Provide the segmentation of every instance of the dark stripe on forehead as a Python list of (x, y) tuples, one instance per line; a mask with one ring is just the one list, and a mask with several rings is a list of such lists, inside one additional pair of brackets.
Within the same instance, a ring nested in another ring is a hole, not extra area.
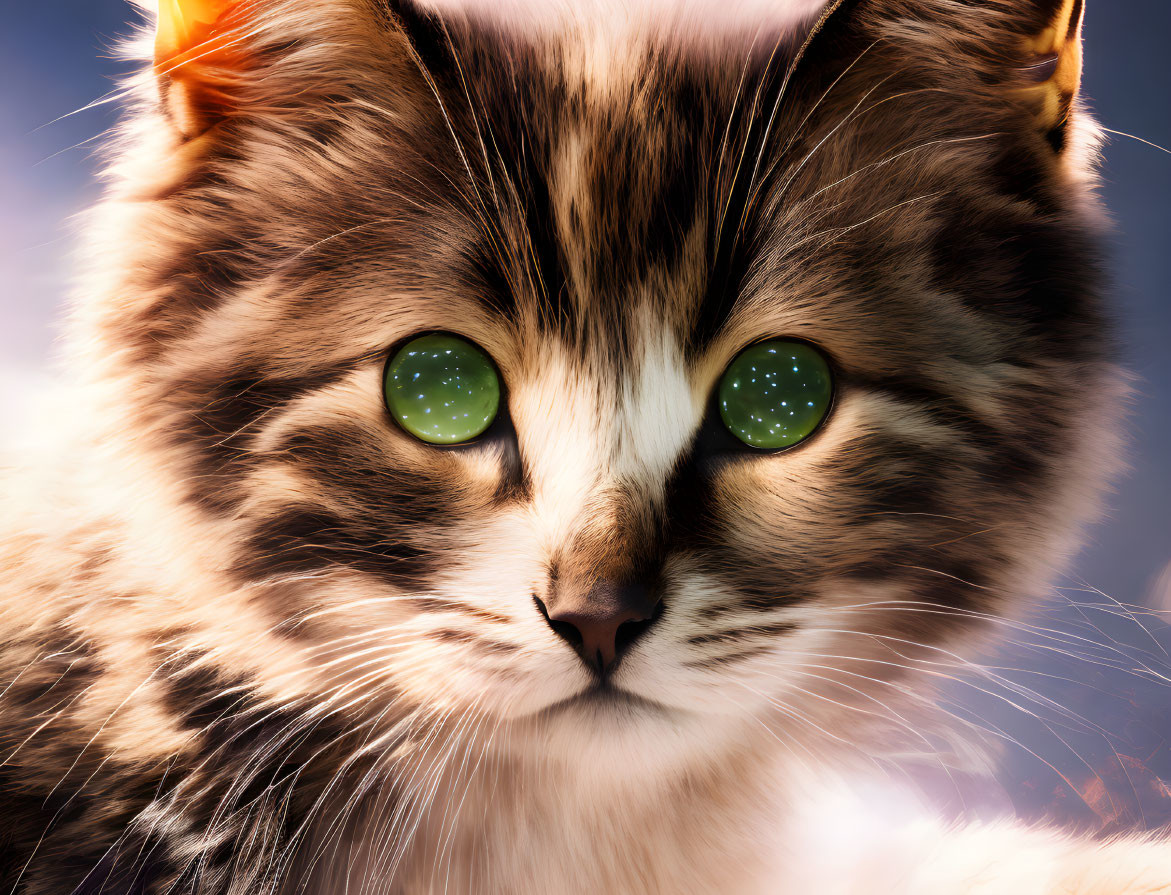
[[(705, 98), (696, 82), (673, 82), (648, 59), (642, 78), (649, 83), (632, 86), (653, 92), (659, 99), (649, 112), (591, 98), (554, 81), (549, 74), (535, 67), (515, 71), (508, 85), (499, 85), (485, 116), (492, 119), (493, 150), (499, 150), (499, 179), (516, 187), (520, 204), (513, 214), (503, 208), (504, 237), (516, 239), (515, 253), (529, 264), (512, 278), (513, 286), (536, 300), (547, 325), (576, 339), (592, 337), (591, 328), (606, 331), (606, 342), (625, 342), (621, 320), (631, 291), (653, 270), (672, 268), (695, 221), (699, 199), (705, 190), (702, 147), (698, 145), (692, 116), (704, 117)], [(584, 282), (570, 282), (566, 274), (569, 253), (584, 258)], [(570, 140), (580, 155), (566, 160)]]
[[(713, 123), (712, 88), (695, 70), (670, 56), (649, 51), (629, 89), (631, 95), (585, 112), (586, 138), (589, 142), (583, 172), (590, 209), (591, 232), (585, 234), (593, 246), (591, 285), (604, 295), (610, 284), (617, 288), (616, 299), (654, 268), (669, 269), (678, 261), (688, 235), (696, 225), (701, 199), (710, 192), (707, 165), (714, 148), (708, 145), (709, 125)], [(654, 96), (654, 101), (644, 105), (646, 96)]]
[(710, 184), (709, 235), (710, 254), (707, 286), (690, 330), (689, 346), (692, 353), (701, 353), (722, 329), (737, 302), (755, 250), (758, 224), (750, 201), (777, 160), (771, 156), (778, 147), (778, 135), (785, 132), (785, 113), (781, 108), (787, 75), (792, 69), (803, 35), (794, 33), (779, 35), (766, 56), (759, 52), (745, 62), (745, 70), (739, 74), (739, 95), (730, 107), (718, 109), (710, 124), (718, 144), (711, 147), (712, 159), (708, 174)]
[(455, 152), (457, 176), (481, 233), (470, 260), (489, 290), (475, 295), (498, 312), (514, 315), (517, 302), (532, 296), (544, 305), (553, 324), (571, 327), (570, 307), (566, 302), (563, 256), (558, 241), (549, 178), (557, 133), (568, 104), (577, 102), (531, 48), (482, 23), (440, 25), (434, 18), (407, 11), (398, 14), (406, 20), (422, 66), (435, 85), (448, 129), (440, 138)]
[[(685, 60), (661, 48), (647, 51), (629, 85), (614, 97), (596, 95), (585, 86), (564, 83), (562, 71), (548, 58), (510, 38), (484, 30), (460, 30), (452, 34), (461, 69), (435, 67), (449, 115), (475, 178), (474, 193), (485, 202), (490, 233), (481, 238), (472, 261), (490, 287), (486, 300), (496, 308), (510, 309), (513, 302), (535, 300), (549, 326), (577, 338), (604, 333), (607, 345), (624, 344), (629, 295), (654, 272), (672, 273), (692, 231), (712, 215), (716, 155), (729, 118), (734, 130), (744, 124), (720, 72), (713, 78), (712, 62)], [(567, 258), (582, 258), (584, 282), (569, 282)], [(756, 146), (737, 146), (734, 131), (725, 162), (735, 163), (738, 148), (753, 153)], [(726, 280), (730, 265), (725, 258), (715, 279)], [(680, 295), (660, 296), (665, 304), (680, 304)], [(737, 182), (741, 195), (748, 188), (746, 175)], [(780, 65), (784, 47), (772, 64)]]
[(450, 44), (447, 32), (442, 22), (435, 13), (422, 7), (414, 0), (375, 0), (374, 6), (384, 17), (389, 28), (407, 37), (423, 68), (434, 76), (448, 73), (451, 68)]
[[(505, 133), (511, 132), (515, 141), (511, 154), (503, 156), (504, 173), (519, 192), (522, 204), (519, 213), (522, 242), (516, 249), (530, 262), (521, 270), (522, 276), (516, 288), (532, 290), (551, 328), (573, 333), (580, 329), (576, 305), (570, 301), (565, 273), (565, 258), (556, 229), (556, 220), (549, 182), (551, 145), (547, 134), (536, 133), (521, 120), (506, 122)], [(547, 94), (538, 96), (541, 87), (524, 78), (517, 87), (516, 103), (553, 102), (553, 97)], [(567, 100), (563, 95), (556, 98), (560, 104)]]

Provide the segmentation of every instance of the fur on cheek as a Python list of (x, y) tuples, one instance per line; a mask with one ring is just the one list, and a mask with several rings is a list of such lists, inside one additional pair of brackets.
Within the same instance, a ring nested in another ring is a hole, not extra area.
[[(887, 878), (921, 891), (1121, 891), (1171, 873), (1152, 843), (1087, 844), (1006, 824), (952, 832), (921, 818), (862, 826), (851, 853), (824, 860), (810, 828), (787, 829), (807, 777), (893, 752), (889, 726), (858, 721), (863, 712), (931, 700), (914, 658), (973, 646), (987, 631), (973, 620), (1018, 614), (1075, 542), (1118, 446), (1102, 435), (1122, 403), (1107, 314), (1093, 167), (1096, 130), (1078, 102), (1080, 7), (1062, 0), (861, 0), (833, 5), (740, 3), (479, 5), (396, 0), (166, 0), (160, 35), (147, 38), (105, 200), (91, 222), (91, 267), (71, 326), (70, 361), (79, 371), (77, 438), (10, 488), (0, 561), (0, 882), (29, 895), (90, 891), (216, 895), (369, 890), (460, 895), (866, 892)], [(455, 446), (421, 441), (396, 422), (384, 394), (388, 358), (422, 333), (453, 334), (490, 357), (502, 409), (482, 437)], [(717, 397), (723, 374), (748, 346), (771, 338), (809, 342), (834, 377), (828, 416), (806, 441), (785, 452), (751, 449), (724, 423)]]

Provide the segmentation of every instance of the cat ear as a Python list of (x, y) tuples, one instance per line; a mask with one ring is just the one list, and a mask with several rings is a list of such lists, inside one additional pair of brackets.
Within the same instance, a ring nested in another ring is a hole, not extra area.
[(154, 57), (154, 69), (169, 116), (179, 131), (188, 138), (199, 136), (229, 114), (232, 106), (232, 92), (248, 62), (240, 41), (245, 13), (253, 4), (248, 0), (159, 0)]
[(887, 48), (872, 55), (909, 72), (914, 71), (965, 96), (969, 101), (1002, 103), (1006, 99), (1029, 113), (1037, 129), (1059, 153), (1065, 150), (1070, 121), (1080, 83), (1082, 66), (1081, 34), (1085, 0), (831, 0), (816, 27), (839, 34), (851, 32), (863, 47)]
[(1022, 48), (1027, 61), (1021, 72), (1026, 85), (1020, 89), (1021, 98), (1032, 106), (1038, 125), (1057, 148), (1080, 86), (1082, 70), (1082, 45), (1081, 36), (1084, 13), (1084, 0), (1056, 0), (1047, 4), (1045, 25), (1039, 32), (1025, 37)]

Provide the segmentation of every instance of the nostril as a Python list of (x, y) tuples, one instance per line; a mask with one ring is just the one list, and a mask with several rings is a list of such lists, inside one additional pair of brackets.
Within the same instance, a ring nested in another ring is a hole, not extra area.
[(534, 594), (533, 600), (546, 622), (555, 633), (572, 646), (576, 650), (580, 650), (583, 645), (583, 636), (577, 627), (570, 623), (551, 618), (544, 602)]
[(649, 618), (627, 620), (619, 626), (616, 632), (616, 653), (620, 655), (628, 649), (634, 642), (645, 634), (661, 617), (663, 613), (663, 604), (661, 600), (654, 605)]
[(576, 649), (580, 649), (583, 645), (583, 638), (579, 629), (574, 625), (569, 623), (550, 620), (550, 625), (554, 631)]

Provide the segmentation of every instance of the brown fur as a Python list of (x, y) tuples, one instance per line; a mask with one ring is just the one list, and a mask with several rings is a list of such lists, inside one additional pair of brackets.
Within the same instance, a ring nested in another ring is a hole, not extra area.
[[(259, 0), (235, 5), (211, 56), (185, 69), (144, 72), (92, 233), (94, 265), (72, 322), (71, 365), (77, 375), (66, 451), (40, 478), (14, 477), (4, 557), (0, 717), (0, 879), (21, 893), (284, 893), (366, 887), (377, 892), (752, 892), (776, 870), (766, 833), (781, 816), (777, 737), (834, 755), (820, 732), (849, 721), (857, 754), (880, 749), (851, 713), (873, 698), (853, 684), (902, 676), (915, 658), (982, 637), (981, 615), (1017, 612), (1069, 547), (1113, 447), (1093, 442), (1118, 402), (1102, 289), (1092, 182), (1093, 129), (1075, 103), (1069, 56), (1057, 67), (1058, 105), (1037, 96), (1037, 37), (1060, 20), (1064, 53), (1078, 47), (1070, 5), (1050, 0), (848, 0), (823, 20), (697, 37), (687, 22), (614, 21), (585, 15), (526, 32), (488, 18), (362, 0)], [(381, 402), (381, 371), (389, 347), (422, 330), (456, 331), (489, 351), (507, 384), (507, 427), (472, 447), (439, 451), (396, 428)], [(774, 335), (814, 341), (832, 361), (839, 390), (831, 419), (799, 449), (760, 455), (730, 447), (709, 398), (721, 372), (744, 345)], [(662, 598), (662, 614), (614, 673), (625, 702), (580, 701), (590, 674), (543, 621), (533, 598), (619, 572), (638, 576)], [(190, 103), (200, 77), (215, 85), (215, 103)]]

